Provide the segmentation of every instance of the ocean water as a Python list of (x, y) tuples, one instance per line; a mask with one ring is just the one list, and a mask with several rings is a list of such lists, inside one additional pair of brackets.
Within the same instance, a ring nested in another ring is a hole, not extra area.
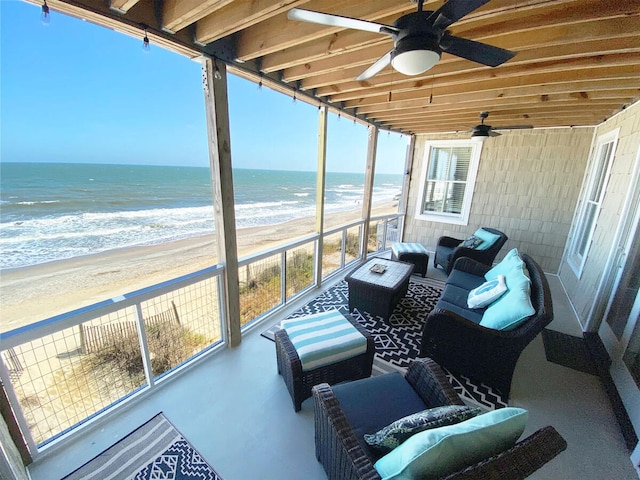
[[(209, 168), (193, 167), (34, 163), (0, 163), (0, 270), (27, 266), (125, 247), (156, 244), (214, 233), (214, 227), (210, 173)], [(236, 223), (238, 228), (269, 225), (315, 215), (315, 172), (234, 169), (234, 192), (236, 200)], [(326, 213), (358, 208), (364, 189), (364, 174), (342, 173), (328, 173), (326, 180)], [(391, 201), (401, 192), (402, 175), (381, 174), (376, 176), (374, 203)]]

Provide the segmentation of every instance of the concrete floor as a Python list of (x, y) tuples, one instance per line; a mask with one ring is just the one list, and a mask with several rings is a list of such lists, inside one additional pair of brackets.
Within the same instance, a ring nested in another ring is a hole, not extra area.
[[(325, 480), (326, 476), (314, 453), (313, 406), (311, 399), (304, 401), (301, 412), (295, 413), (283, 380), (277, 373), (273, 342), (260, 336), (260, 332), (284, 316), (286, 312), (255, 327), (245, 335), (240, 347), (224, 349), (205, 358), (187, 371), (170, 379), (154, 393), (129, 402), (103, 420), (94, 422), (73, 439), (52, 447), (28, 469), (33, 480), (52, 480), (61, 478), (98, 454), (161, 411), (207, 460), (225, 480), (298, 480)], [(510, 405), (529, 409), (530, 417), (525, 436), (544, 425), (552, 425), (568, 440), (568, 449), (530, 478), (555, 480), (610, 479), (637, 479), (608, 400), (598, 378), (545, 361), (542, 339), (539, 335), (523, 352), (515, 372)], [(581, 337), (581, 330), (558, 278), (549, 276), (554, 302), (555, 319), (550, 328)], [(443, 278), (444, 271), (429, 271), (429, 276)], [(293, 311), (301, 302), (289, 308)]]

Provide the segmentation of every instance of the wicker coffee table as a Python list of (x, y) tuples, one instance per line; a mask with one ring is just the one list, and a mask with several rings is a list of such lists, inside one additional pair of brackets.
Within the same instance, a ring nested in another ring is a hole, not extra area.
[[(414, 267), (412, 264), (384, 259), (372, 259), (350, 274), (346, 276), (344, 280), (348, 283), (349, 301), (349, 309), (350, 313), (355, 308), (365, 311), (374, 316), (379, 316), (386, 320), (388, 320), (397, 304), (407, 294), (409, 279)], [(371, 269), (376, 265), (380, 266), (380, 274)]]

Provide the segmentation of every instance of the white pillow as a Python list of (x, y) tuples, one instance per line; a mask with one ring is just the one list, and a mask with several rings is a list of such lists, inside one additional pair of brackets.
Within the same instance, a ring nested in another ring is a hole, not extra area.
[(467, 303), (469, 308), (482, 308), (492, 303), (503, 295), (507, 291), (507, 287), (504, 275), (499, 275), (494, 279), (486, 282), (469, 292)]

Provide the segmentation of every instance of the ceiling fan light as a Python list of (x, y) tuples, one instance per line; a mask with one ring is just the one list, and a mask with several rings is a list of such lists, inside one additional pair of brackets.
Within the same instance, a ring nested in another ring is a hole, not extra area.
[(403, 52), (394, 56), (391, 63), (394, 69), (405, 75), (418, 75), (430, 69), (441, 59), (439, 54), (430, 50), (414, 50), (412, 51)]
[(435, 40), (430, 38), (426, 38), (407, 37), (398, 41), (392, 54), (391, 63), (394, 69), (403, 74), (408, 75), (418, 75), (432, 68), (440, 59), (441, 55), (441, 51)]

